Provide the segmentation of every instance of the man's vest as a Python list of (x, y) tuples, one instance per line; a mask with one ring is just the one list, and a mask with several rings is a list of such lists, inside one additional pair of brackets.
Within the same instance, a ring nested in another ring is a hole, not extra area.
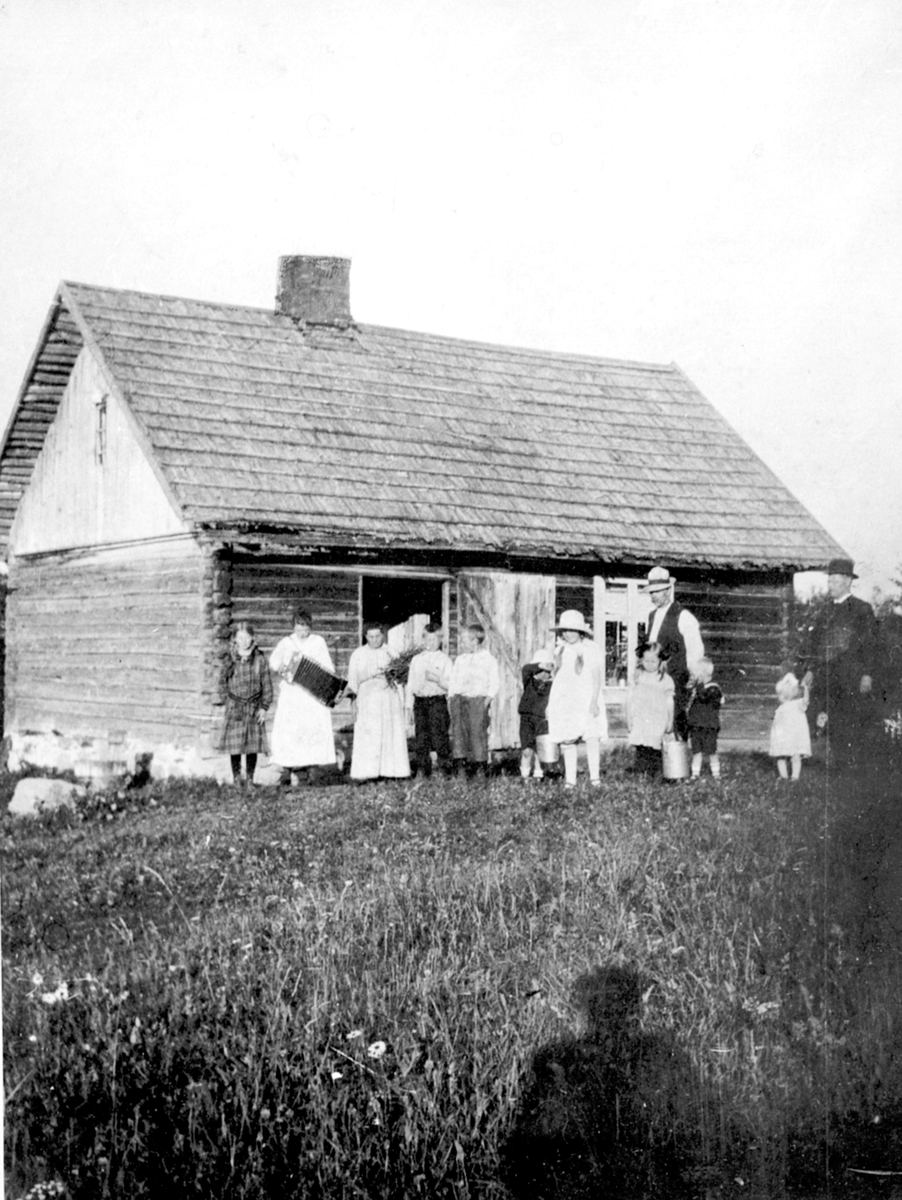
[[(662, 654), (667, 660), (667, 670), (677, 687), (686, 687), (690, 674), (688, 670), (685, 642), (678, 628), (679, 617), (682, 609), (678, 602), (673, 601), (666, 612), (655, 640), (661, 648)], [(651, 621), (655, 617), (652, 613)]]

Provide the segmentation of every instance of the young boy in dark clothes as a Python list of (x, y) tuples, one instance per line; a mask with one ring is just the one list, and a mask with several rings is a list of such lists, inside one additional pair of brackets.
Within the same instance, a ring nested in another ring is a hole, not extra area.
[(438, 767), (447, 774), (451, 771), (450, 719), (447, 696), (453, 664), (450, 659), (441, 649), (442, 626), (431, 622), (424, 628), (423, 649), (412, 658), (408, 674), (407, 697), (408, 710), (414, 714), (416, 773), (426, 778), (432, 774), (432, 751), (436, 753)]
[(537, 754), (536, 743), (537, 737), (548, 732), (546, 712), (552, 679), (554, 660), (554, 646), (539, 651), (522, 669), (523, 692), (518, 708), (520, 719), (520, 741), (521, 749), (520, 774), (524, 779), (533, 775), (537, 778), (543, 778), (544, 773)]
[(720, 779), (720, 765), (717, 747), (718, 734), (720, 727), (720, 710), (724, 700), (723, 692), (713, 680), (713, 665), (710, 659), (703, 658), (698, 661), (695, 674), (695, 681), (688, 711), (688, 725), (692, 755), (691, 771), (693, 779), (700, 778), (704, 756), (708, 756), (712, 777)]

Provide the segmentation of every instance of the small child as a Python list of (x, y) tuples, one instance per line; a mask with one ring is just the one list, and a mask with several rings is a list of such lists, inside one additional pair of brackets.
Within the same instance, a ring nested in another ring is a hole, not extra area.
[(241, 779), (241, 756), (245, 756), (247, 785), (252, 787), (258, 754), (269, 753), (265, 729), (265, 715), (273, 700), (273, 687), (269, 667), (255, 640), (253, 626), (247, 621), (238, 621), (230, 646), (229, 660), (224, 664), (220, 681), (220, 699), (225, 705), (225, 713), (216, 746), (219, 750), (229, 753), (233, 780), (237, 784)]
[(451, 659), (441, 649), (442, 626), (431, 622), (424, 628), (424, 648), (410, 660), (407, 689), (407, 710), (413, 713), (415, 736), (415, 773), (428, 778), (432, 771), (431, 753), (435, 751), (438, 765), (447, 775), (451, 768), (450, 719), (447, 698), (452, 669)]
[(811, 756), (811, 737), (806, 713), (809, 701), (808, 687), (800, 682), (793, 672), (788, 671), (776, 685), (776, 693), (780, 702), (774, 717), (771, 729), (769, 755), (777, 759), (777, 767), (780, 778), (789, 779), (787, 760), (791, 763), (791, 782), (798, 782), (801, 772), (802, 758)]
[(460, 639), (461, 651), (454, 662), (449, 687), (452, 752), (459, 776), (466, 777), (468, 765), (483, 777), (487, 774), (488, 750), (489, 707), (500, 688), (500, 675), (497, 661), (484, 646), (485, 632), (481, 625), (471, 623), (461, 631)]
[(522, 669), (523, 692), (518, 708), (520, 719), (520, 741), (521, 749), (520, 772), (522, 778), (543, 778), (544, 774), (537, 752), (537, 737), (548, 732), (546, 712), (554, 668), (555, 648), (551, 646), (538, 651)]
[(672, 731), (674, 716), (674, 684), (672, 678), (667, 674), (658, 643), (640, 645), (637, 651), (640, 666), (627, 693), (626, 714), (630, 744), (636, 748), (635, 771), (651, 776), (662, 774), (662, 747), (664, 735)]
[(694, 681), (687, 717), (692, 755), (691, 772), (693, 780), (700, 777), (705, 754), (709, 757), (710, 772), (713, 778), (720, 779), (720, 766), (717, 744), (720, 725), (720, 709), (724, 702), (724, 696), (719, 686), (713, 682), (714, 666), (709, 658), (700, 658), (696, 665)]

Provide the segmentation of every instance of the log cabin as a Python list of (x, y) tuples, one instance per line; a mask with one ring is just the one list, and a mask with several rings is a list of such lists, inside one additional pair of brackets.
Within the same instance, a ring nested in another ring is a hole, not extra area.
[[(479, 621), (502, 668), (503, 686), (491, 718), (493, 748), (516, 748), (520, 665), (548, 638), (557, 613), (572, 607), (584, 612), (606, 657), (605, 697), (613, 734), (623, 733), (622, 708), (634, 650), (649, 607), (641, 585), (651, 565), (665, 564), (678, 581), (676, 596), (697, 615), (727, 698), (722, 739), (729, 745), (760, 746), (771, 720), (775, 674), (788, 646), (794, 571), (819, 568), (842, 550), (674, 364), (660, 365), (500, 346), (358, 323), (351, 318), (347, 259), (296, 256), (280, 259), (275, 308), (264, 310), (65, 282), (56, 291), (0, 448), (0, 527), (8, 564), (5, 730), (12, 761), (107, 776), (152, 751), (154, 774), (226, 775), (227, 763), (210, 748), (219, 713), (217, 681), (234, 620), (252, 619), (265, 652), (290, 628), (293, 604), (304, 603), (343, 673), (366, 620), (383, 620), (396, 650), (414, 644), (427, 620), (440, 619), (451, 654), (462, 622)], [(341, 702), (334, 711), (335, 729), (346, 738), (350, 711)]]

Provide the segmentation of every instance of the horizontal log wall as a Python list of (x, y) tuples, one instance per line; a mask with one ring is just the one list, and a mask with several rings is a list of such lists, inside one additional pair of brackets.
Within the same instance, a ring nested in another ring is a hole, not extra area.
[(204, 559), (195, 548), (147, 553), (137, 562), (118, 553), (96, 554), (89, 560), (12, 560), (7, 608), (6, 731), (16, 733), (58, 731), (62, 734), (104, 738), (112, 731), (192, 746), (210, 721), (202, 695), (203, 627), (202, 615)]
[(677, 599), (699, 619), (706, 652), (714, 664), (716, 679), (727, 695), (722, 715), (722, 737), (766, 741), (776, 705), (774, 690), (781, 663), (787, 654), (789, 619), (792, 603), (792, 585), (696, 583), (678, 584)]
[[(360, 644), (359, 619), (359, 575), (347, 572), (310, 572), (303, 564), (275, 563), (257, 559), (234, 558), (231, 562), (231, 621), (248, 620), (254, 625), (258, 643), (267, 656), (279, 640), (293, 632), (292, 610), (297, 605), (310, 611), (314, 630), (325, 639), (333, 659), (337, 673), (346, 679), (350, 655)], [(350, 703), (342, 700), (333, 712), (333, 723), (338, 730), (351, 722)]]
[(326, 640), (339, 674), (346, 675), (349, 655), (360, 644), (358, 614), (359, 578), (356, 573), (334, 572), (311, 572), (302, 565), (236, 559), (231, 563), (232, 621), (247, 619), (255, 625), (259, 645), (268, 654), (279, 640), (293, 632), (292, 611), (296, 605), (307, 609), (311, 614), (314, 630)]
[[(580, 611), (590, 625), (594, 622), (593, 607), (593, 577), (582, 578), (567, 576), (557, 576), (555, 586), (555, 621), (564, 611), (573, 610)], [(549, 631), (549, 641), (553, 636)]]

